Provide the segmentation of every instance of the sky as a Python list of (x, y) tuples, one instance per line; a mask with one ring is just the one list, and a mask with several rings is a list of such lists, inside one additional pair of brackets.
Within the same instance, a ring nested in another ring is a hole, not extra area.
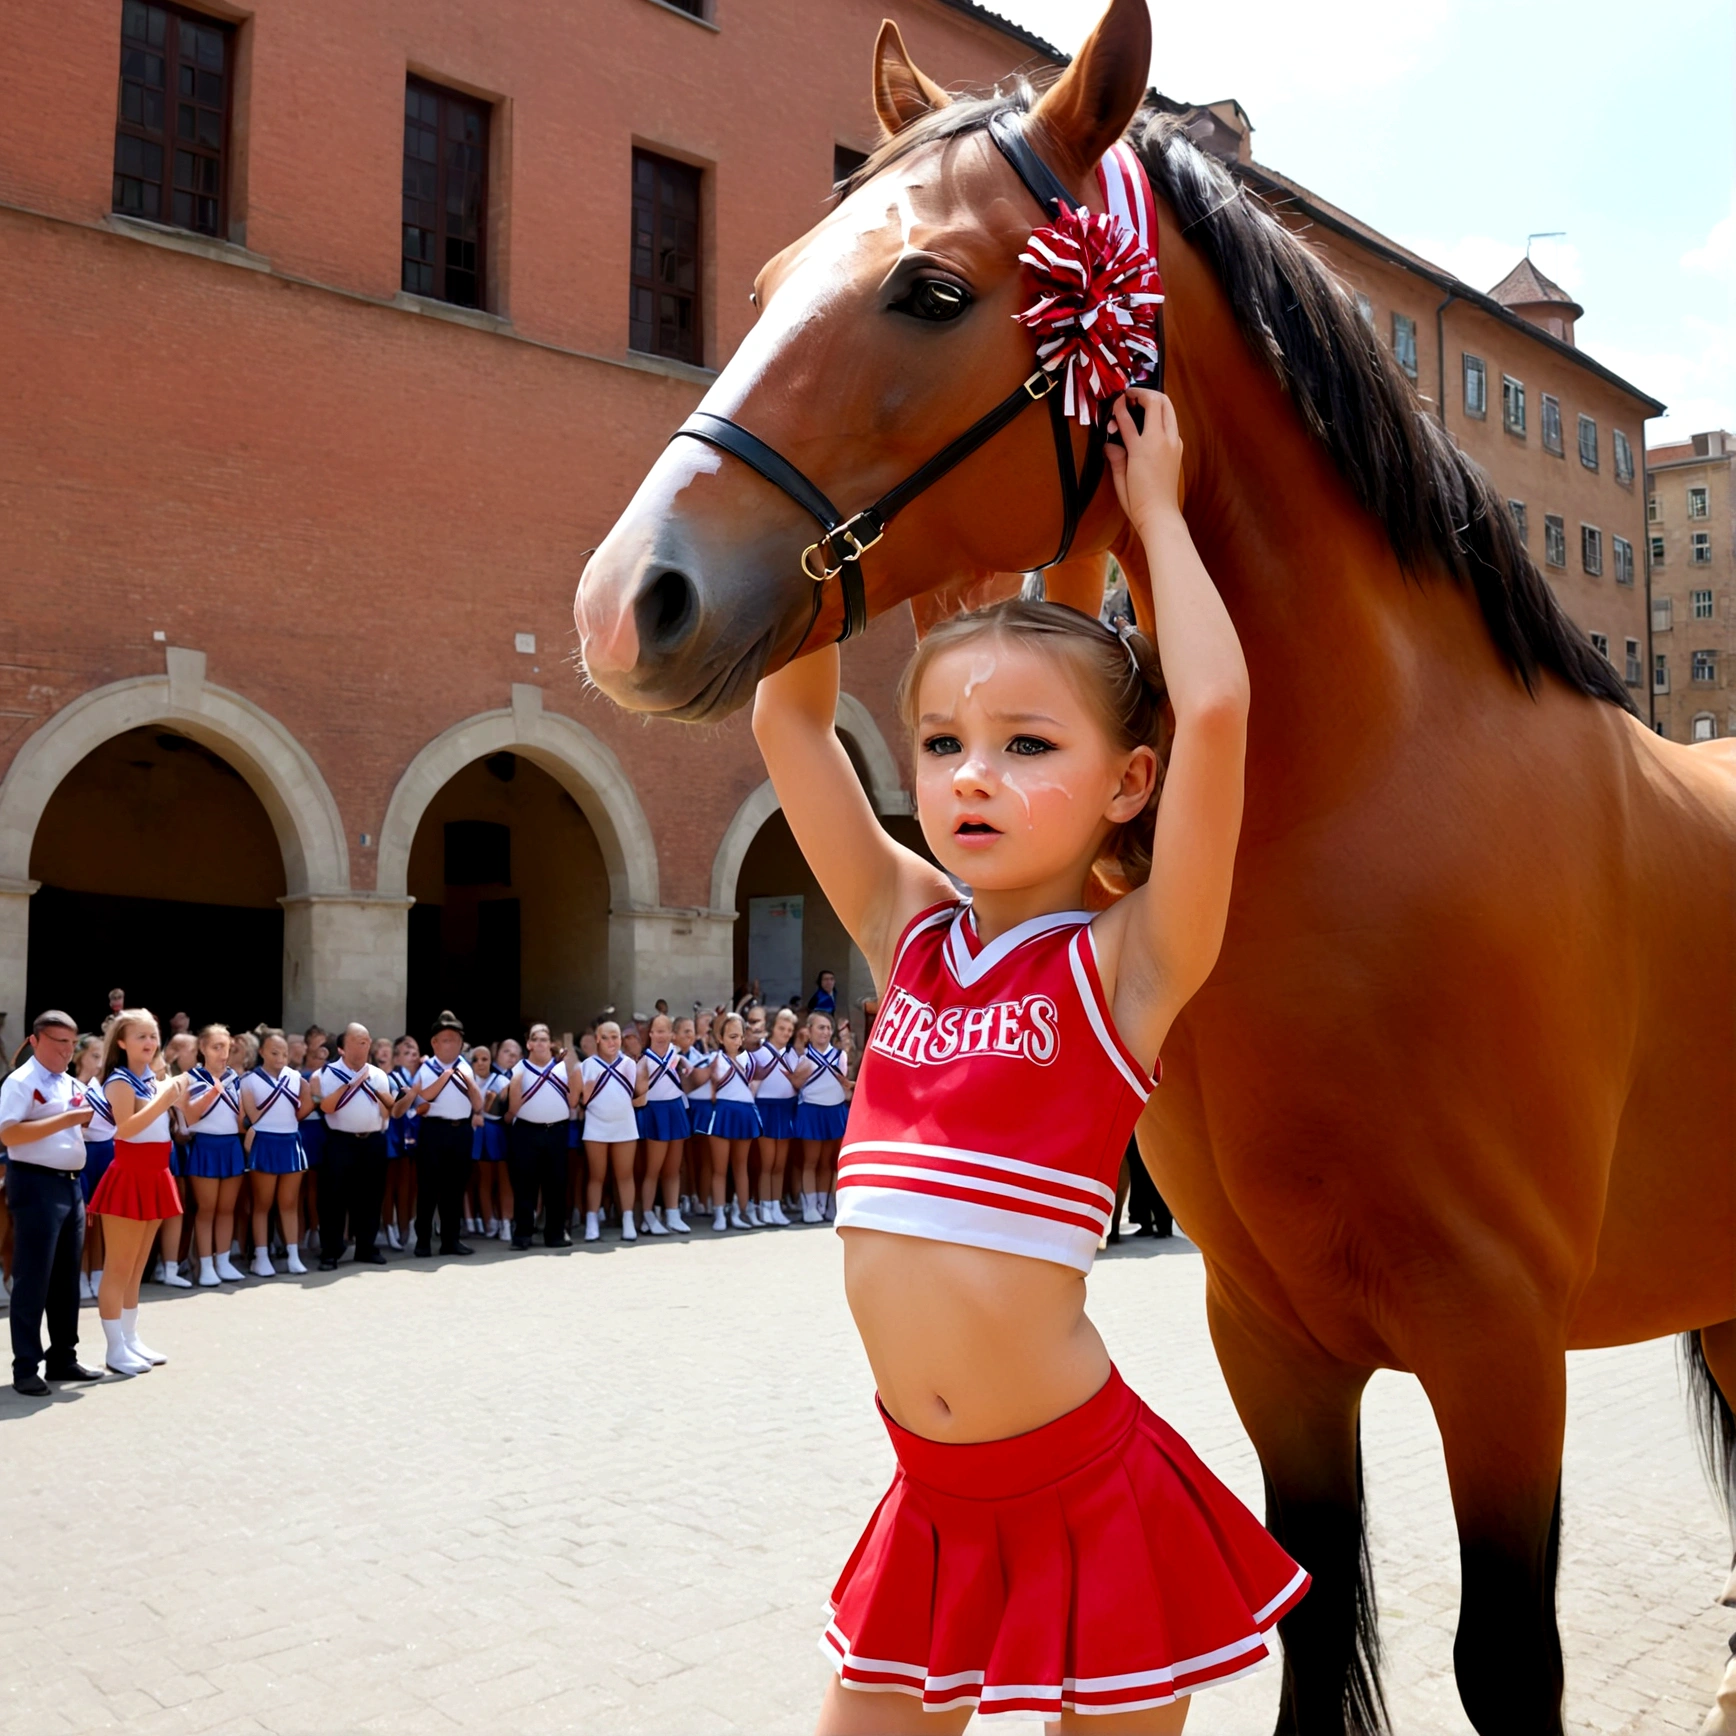
[[(1152, 0), (1155, 44), (1151, 81), (1169, 96), (1198, 103), (1236, 96), (1254, 123), (1253, 155), (1483, 291), (1493, 286), (1524, 253), (1530, 233), (1565, 231), (1531, 243), (1532, 259), (1587, 309), (1575, 332), (1580, 347), (1670, 408), (1646, 430), (1653, 446), (1713, 427), (1736, 428), (1736, 11), (1726, 0), (1646, 0), (1638, 7), (1609, 0), (1313, 0), (1238, 0), (1236, 6)], [(985, 0), (993, 8), (1072, 53), (1100, 14), (1099, 0)]]

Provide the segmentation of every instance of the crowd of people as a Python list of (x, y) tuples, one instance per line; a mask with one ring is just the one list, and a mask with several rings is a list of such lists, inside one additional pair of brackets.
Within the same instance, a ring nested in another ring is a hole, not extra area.
[(469, 1044), (460, 1018), (442, 1011), (427, 1038), (377, 1036), (357, 1022), (340, 1030), (200, 1027), (177, 1012), (164, 1025), (115, 989), (100, 1032), (83, 1033), (65, 1012), (40, 1013), (0, 1097), (0, 1155), (9, 1209), (0, 1210), (0, 1264), (10, 1302), (15, 1384), (43, 1391), (41, 1325), (48, 1319), (50, 1379), (81, 1367), (75, 1354), (78, 1302), (97, 1300), (108, 1370), (131, 1376), (166, 1360), (138, 1337), (140, 1286), (209, 1287), (336, 1267), (348, 1251), (357, 1264), (385, 1264), (392, 1254), (469, 1256), (476, 1238), (496, 1238), (520, 1250), (616, 1235), (623, 1241), (691, 1234), (694, 1220), (722, 1233), (822, 1223), (834, 1217), (837, 1157), (854, 1085), (855, 1033), (837, 1010), (834, 974), (822, 971), (806, 1004), (769, 1008), (750, 992), (736, 1007), (672, 1016), (665, 1002), (623, 1021), (604, 1015), (578, 1034), (533, 1022), (521, 1038)]

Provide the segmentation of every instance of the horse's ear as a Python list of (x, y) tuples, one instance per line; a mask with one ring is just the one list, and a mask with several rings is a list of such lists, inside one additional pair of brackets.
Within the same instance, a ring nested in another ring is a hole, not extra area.
[(913, 63), (897, 26), (892, 20), (883, 20), (874, 50), (874, 105), (882, 126), (889, 137), (929, 112), (950, 105), (952, 98)]
[(1142, 101), (1149, 78), (1152, 38), (1147, 0), (1110, 0), (1109, 8), (1064, 73), (1042, 97), (1032, 115), (1032, 130), (1041, 135), (1062, 178), (1083, 178), (1122, 136)]

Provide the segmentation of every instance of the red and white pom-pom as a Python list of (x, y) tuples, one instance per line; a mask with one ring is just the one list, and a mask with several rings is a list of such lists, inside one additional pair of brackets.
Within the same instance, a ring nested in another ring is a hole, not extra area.
[(1065, 412), (1087, 426), (1102, 408), (1155, 367), (1158, 360), (1157, 310), (1164, 298), (1158, 267), (1129, 224), (1117, 216), (1067, 208), (1053, 225), (1035, 229), (1019, 259), (1031, 269), (1038, 298), (1015, 318), (1037, 334), (1037, 356), (1045, 371), (1062, 373)]

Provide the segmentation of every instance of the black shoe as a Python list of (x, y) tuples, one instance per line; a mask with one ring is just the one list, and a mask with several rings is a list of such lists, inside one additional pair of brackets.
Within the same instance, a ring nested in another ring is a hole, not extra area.
[(336, 1258), (322, 1257), (318, 1263), (317, 1269), (321, 1272), (336, 1271), (338, 1263)]
[(63, 1365), (51, 1366), (46, 1369), (46, 1376), (49, 1380), (67, 1382), (92, 1382), (101, 1381), (104, 1377), (104, 1371), (86, 1366), (75, 1360)]
[(533, 1245), (531, 1239), (514, 1236), (511, 1240), (510, 1246), (516, 1251), (529, 1251)]
[(456, 1241), (448, 1245), (443, 1245), (440, 1251), (443, 1256), (469, 1256), (475, 1253), (474, 1248), (460, 1241)]
[(414, 1257), (421, 1258), (430, 1258), (433, 1252), (431, 1245), (425, 1242), (418, 1242), (413, 1249)]
[(22, 1396), (35, 1397), (48, 1396), (51, 1390), (46, 1380), (35, 1370), (16, 1374), (13, 1383), (15, 1392)]
[(573, 1245), (571, 1236), (563, 1234), (555, 1238), (546, 1239), (545, 1245), (550, 1248), (566, 1248)]
[(385, 1266), (388, 1262), (383, 1252), (377, 1248), (370, 1248), (365, 1251), (358, 1249), (354, 1256), (354, 1263)]

